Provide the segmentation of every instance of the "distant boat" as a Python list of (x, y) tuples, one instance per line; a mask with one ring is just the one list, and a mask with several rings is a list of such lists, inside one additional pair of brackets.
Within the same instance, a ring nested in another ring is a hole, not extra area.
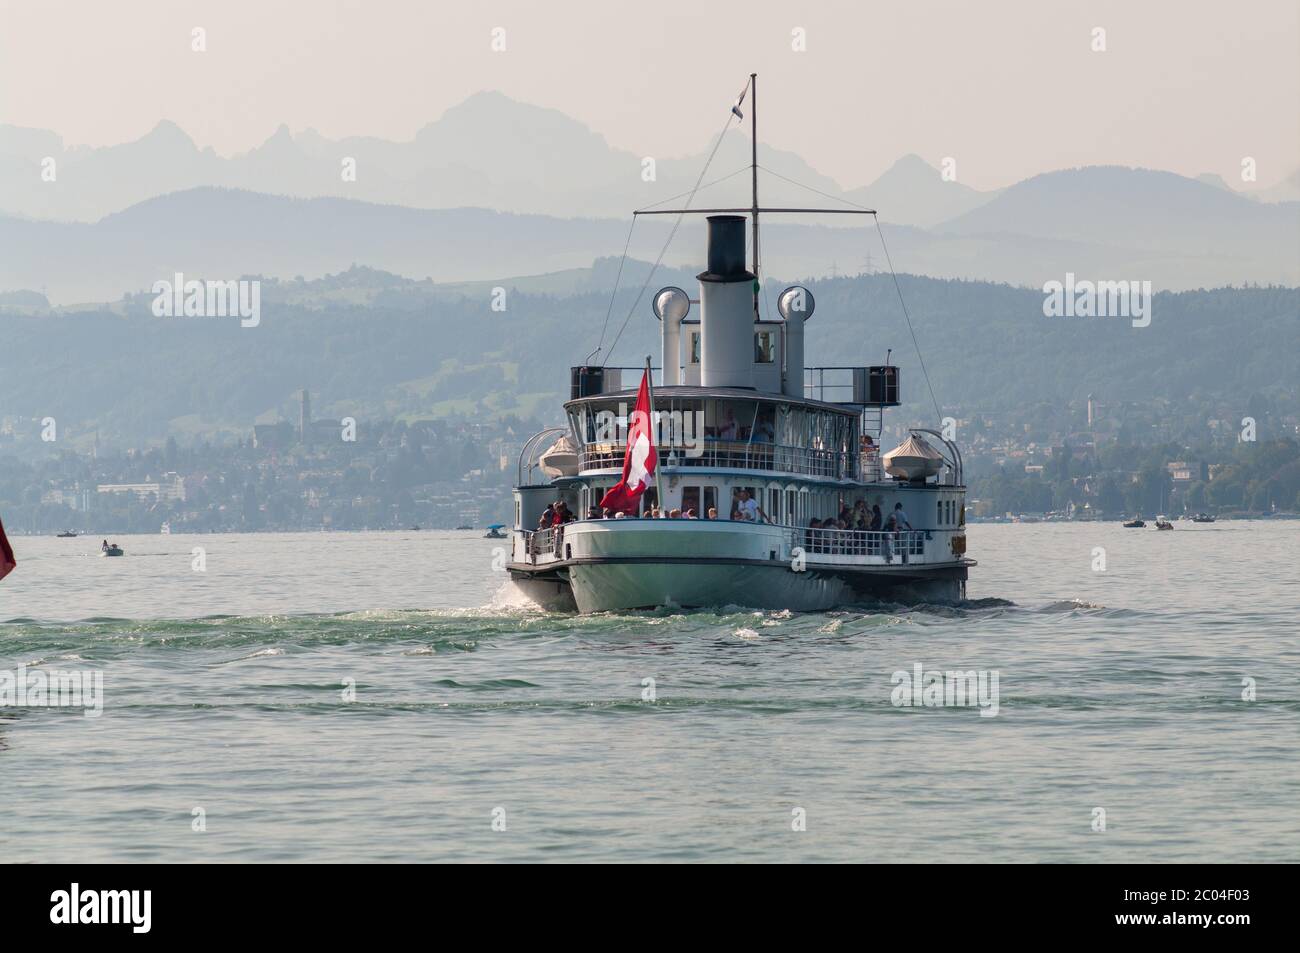
[(1216, 519), (1215, 516), (1204, 513), (1199, 513), (1192, 517), (1192, 522), (1197, 523), (1214, 523)]
[(1158, 516), (1154, 527), (1158, 530), (1171, 530), (1174, 528), (1173, 523), (1163, 516)]
[(77, 538), (79, 534), (74, 531), (69, 530), (61, 533), (57, 534), (57, 538)]
[(472, 530), (475, 528), (470, 525), (460, 525), (454, 528), (459, 531), (465, 531)]
[(421, 527), (417, 524), (414, 525), (410, 527), (410, 531), (420, 531)]
[(501, 531), (505, 524), (501, 524), (491, 524), (487, 527), (488, 531), (483, 538), (500, 539), (506, 538), (506, 534)]
[(1142, 528), (1146, 525), (1144, 521), (1139, 518), (1137, 518), (1123, 522), (1123, 528)]

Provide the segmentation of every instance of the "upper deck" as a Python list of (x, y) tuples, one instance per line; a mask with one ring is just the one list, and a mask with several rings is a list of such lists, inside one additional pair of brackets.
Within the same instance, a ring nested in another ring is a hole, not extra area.
[[(657, 446), (663, 468), (686, 467), (751, 470), (837, 481), (871, 482), (883, 479), (875, 440), (863, 442), (862, 407), (745, 388), (681, 386), (654, 387)], [(580, 454), (580, 473), (587, 474), (622, 470), (627, 419), (635, 405), (636, 390), (620, 390), (572, 399), (564, 405)]]

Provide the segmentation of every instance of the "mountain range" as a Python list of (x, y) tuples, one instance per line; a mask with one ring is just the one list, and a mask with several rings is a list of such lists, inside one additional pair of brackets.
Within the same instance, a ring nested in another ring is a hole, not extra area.
[[(404, 143), (369, 137), (326, 138), (311, 128), (294, 134), (283, 124), (259, 147), (227, 158), (200, 147), (174, 122), (165, 120), (138, 140), (107, 147), (67, 146), (55, 132), (0, 124), (0, 213), (32, 219), (93, 222), (151, 197), (205, 185), (300, 197), (336, 197), (418, 208), (478, 207), (501, 211), (568, 217), (625, 217), (630, 210), (691, 189), (711, 143), (693, 155), (650, 157), (611, 147), (599, 134), (557, 110), (522, 103), (496, 92), (481, 92), (451, 108)], [(905, 156), (869, 185), (846, 190), (797, 154), (759, 144), (759, 164), (773, 174), (762, 183), (766, 204), (806, 204), (812, 193), (791, 184), (787, 178), (834, 197), (878, 208), (888, 222), (930, 227), (970, 211), (999, 194), (944, 180), (937, 169), (914, 154)], [(750, 147), (744, 128), (728, 132), (710, 169), (710, 182), (749, 165)], [(1270, 189), (1235, 193), (1262, 201), (1300, 201), (1300, 171)], [(737, 176), (704, 193), (719, 204), (748, 199), (748, 177)], [(43, 161), (54, 160), (54, 181), (43, 180)], [(355, 180), (344, 177), (344, 160), (355, 162)], [(1221, 177), (1202, 176), (1223, 190), (1231, 191)], [(654, 158), (653, 176), (647, 173), (645, 159)]]
[[(456, 290), (360, 267), (316, 281), (264, 281), (259, 326), (245, 329), (236, 319), (154, 317), (148, 293), (98, 308), (37, 314), (0, 313), (5, 373), (0, 374), (0, 416), (39, 423), (47, 415), (58, 420), (60, 444), (54, 448), (33, 437), (28, 449), (53, 452), (68, 443), (89, 450), (97, 433), (112, 444), (160, 443), (169, 435), (199, 437), (222, 432), (246, 438), (254, 420), (295, 419), (298, 389), (312, 390), (318, 416), (367, 420), (397, 417), (520, 415), (553, 420), (569, 388), (568, 368), (596, 353), (611, 366), (631, 366), (659, 352), (659, 325), (630, 286), (613, 301), (593, 285), (609, 281), (618, 261), (606, 259), (595, 274), (552, 276), (536, 291), (512, 287), (505, 311), (492, 311), (483, 288), (465, 285)], [(901, 369), (905, 403), (896, 422), (930, 421), (935, 416), (912, 338), (912, 330), (945, 413), (1002, 413), (1037, 405), (1059, 407), (1095, 393), (1103, 403), (1172, 401), (1186, 413), (1190, 401), (1237, 420), (1256, 393), (1283, 415), (1296, 413), (1299, 289), (1237, 288), (1155, 294), (1150, 326), (1137, 328), (1122, 318), (1046, 318), (1041, 291), (990, 283), (903, 276), (898, 281), (912, 317), (908, 327), (890, 276), (876, 274), (809, 281), (817, 305), (806, 343), (808, 365), (881, 364), (889, 352)], [(644, 278), (639, 265), (623, 275), (632, 286)], [(762, 296), (770, 303), (781, 286), (769, 280)], [(667, 272), (661, 280), (681, 284), (689, 273)]]
[[(402, 142), (362, 137), (330, 140), (311, 130), (292, 135), (284, 125), (260, 147), (229, 159), (197, 146), (178, 125), (164, 121), (140, 140), (106, 148), (66, 147), (52, 131), (0, 127), (0, 292), (39, 291), (58, 304), (112, 300), (172, 275), (226, 279), (250, 274), (314, 278), (360, 265), (439, 282), (487, 281), (581, 269), (619, 252), (627, 238), (629, 208), (669, 200), (693, 186), (705, 155), (656, 158), (653, 181), (644, 181), (645, 157), (610, 147), (601, 136), (562, 113), (514, 101), (498, 93), (478, 93)], [(1300, 202), (1269, 200), (1300, 198), (1300, 173), (1258, 195), (1232, 191), (1221, 178), (1106, 165), (1044, 173), (992, 192), (949, 181), (917, 155), (904, 156), (870, 185), (847, 191), (795, 153), (759, 146), (760, 182), (764, 204), (834, 207), (842, 201), (879, 209), (889, 253), (869, 219), (831, 215), (832, 221), (769, 216), (763, 244), (767, 274), (793, 278), (885, 270), (992, 281), (1034, 287), (1072, 272), (1081, 277), (1150, 280), (1157, 289), (1176, 290), (1241, 283), (1300, 285)], [(694, 205), (748, 205), (749, 140), (737, 130), (725, 136)], [(636, 259), (656, 260), (672, 225), (667, 217), (639, 218), (628, 250)], [(698, 266), (703, 254), (700, 222), (690, 217), (663, 258), (670, 267)], [(343, 177), (344, 160), (355, 160), (355, 182)], [(54, 182), (41, 178), (51, 158)]]

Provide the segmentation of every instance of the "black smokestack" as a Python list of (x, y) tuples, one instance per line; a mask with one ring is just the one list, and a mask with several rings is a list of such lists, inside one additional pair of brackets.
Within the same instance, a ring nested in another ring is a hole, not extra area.
[(745, 230), (747, 221), (743, 216), (729, 215), (708, 216), (707, 263), (707, 276), (714, 281), (735, 281), (753, 279), (752, 275), (746, 270), (745, 249)]

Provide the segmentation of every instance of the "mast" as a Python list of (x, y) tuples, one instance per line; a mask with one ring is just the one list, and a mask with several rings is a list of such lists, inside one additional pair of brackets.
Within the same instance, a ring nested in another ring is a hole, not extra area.
[(753, 300), (755, 322), (759, 321), (759, 291), (760, 287), (759, 268), (759, 216), (757, 166), (757, 112), (756, 73), (751, 73), (751, 164), (752, 186), (752, 236), (754, 275)]

